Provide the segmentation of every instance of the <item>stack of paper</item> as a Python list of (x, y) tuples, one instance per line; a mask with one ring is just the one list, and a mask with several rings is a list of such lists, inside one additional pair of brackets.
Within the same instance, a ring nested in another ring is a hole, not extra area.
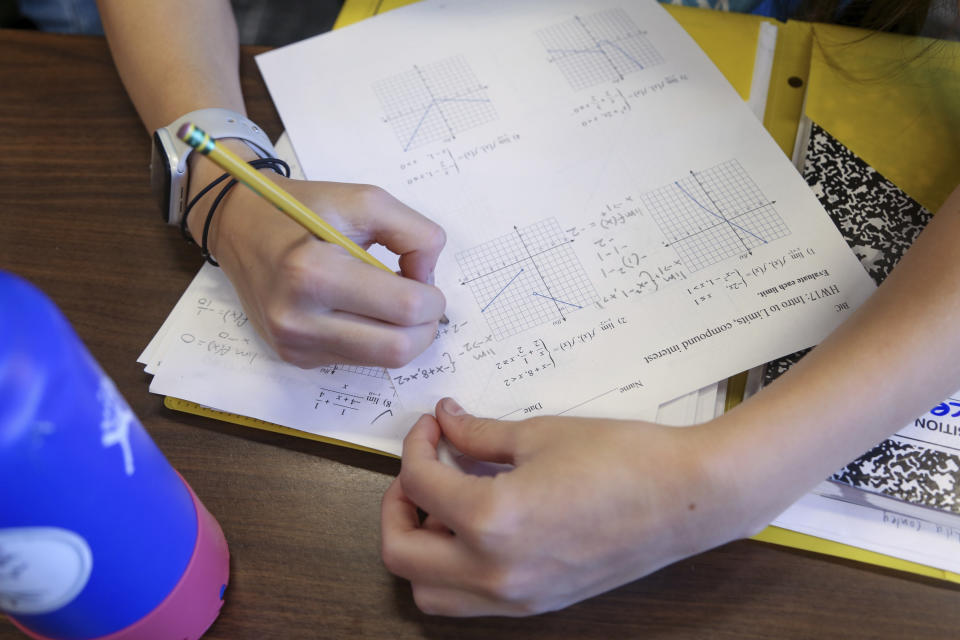
[[(259, 63), (306, 177), (377, 184), (446, 227), (449, 241), (436, 272), (452, 318), (430, 349), (410, 365), (390, 372), (388, 382), (354, 371), (336, 370), (344, 394), (391, 396), (390, 416), (407, 426), (445, 394), (458, 398), (469, 410), (502, 418), (564, 413), (655, 418), (659, 405), (776, 357), (817, 343), (869, 295), (873, 285), (806, 185), (748, 108), (694, 42), (657, 3), (566, 2), (425, 2), (259, 56)], [(380, 440), (381, 403), (360, 401), (338, 418), (313, 406), (330, 400), (322, 373), (305, 373), (280, 364), (240, 321), (240, 309), (216, 275), (201, 273), (191, 300), (183, 300), (173, 315), (206, 323), (193, 342), (182, 335), (164, 342), (154, 390), (302, 429), (321, 428)], [(229, 373), (209, 376), (206, 365)], [(200, 298), (219, 308), (203, 311)]]
[(341, 366), (304, 371), (282, 363), (255, 334), (223, 273), (205, 265), (141, 359), (154, 376), (151, 391), (397, 455), (406, 430), (442, 396), (454, 396), (472, 413), (515, 420), (546, 413), (647, 419), (680, 425), (708, 420), (723, 406), (717, 381), (820, 341), (870, 295), (874, 286), (805, 183), (746, 105), (690, 37), (656, 2), (429, 0), (259, 56), (259, 64), (306, 178), (376, 184), (445, 227), (449, 240), (436, 271), (450, 320), (427, 351), (408, 366), (389, 371)]

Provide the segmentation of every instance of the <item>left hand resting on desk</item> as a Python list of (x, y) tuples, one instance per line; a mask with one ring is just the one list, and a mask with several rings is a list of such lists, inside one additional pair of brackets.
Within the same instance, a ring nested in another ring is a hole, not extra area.
[[(526, 615), (557, 609), (621, 585), (677, 560), (751, 533), (733, 502), (745, 503), (717, 465), (722, 445), (708, 426), (677, 428), (636, 421), (549, 417), (510, 422), (482, 419), (465, 414), (448, 398), (437, 405), (436, 416), (422, 416), (404, 441), (402, 471), (384, 496), (382, 508), (382, 555), (388, 570), (411, 581), (417, 607), (428, 613), (459, 616), (480, 615)], [(437, 460), (437, 444), (443, 435), (459, 450), (475, 459), (516, 465), (513, 470), (491, 477), (470, 476)], [(421, 524), (417, 506), (429, 514)]]

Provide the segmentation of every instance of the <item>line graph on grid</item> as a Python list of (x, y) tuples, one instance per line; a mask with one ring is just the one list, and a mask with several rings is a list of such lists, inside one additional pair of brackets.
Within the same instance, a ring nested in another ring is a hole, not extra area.
[(555, 321), (565, 321), (570, 314), (595, 302), (598, 296), (572, 247), (572, 242), (562, 230), (556, 219), (550, 218), (522, 228), (514, 227), (510, 233), (456, 254), (456, 259), (463, 275), (461, 284), (469, 287), (496, 340), (501, 340), (538, 325)]
[(410, 70), (378, 81), (372, 86), (384, 112), (383, 121), (390, 125), (403, 150), (407, 151), (436, 142), (453, 140), (461, 132), (496, 120), (498, 116), (493, 103), (486, 92), (488, 88), (479, 81), (467, 61), (461, 56), (455, 56), (425, 65), (416, 65)]
[(338, 364), (326, 365), (319, 367), (319, 370), (328, 374), (335, 374), (339, 372), (349, 373), (360, 376), (364, 376), (379, 379), (389, 379), (388, 371), (381, 367), (373, 367), (367, 366)]
[(646, 32), (639, 29), (623, 9), (616, 8), (584, 16), (575, 16), (571, 19), (538, 31), (537, 35), (550, 57), (549, 61), (557, 66), (575, 91), (607, 82), (624, 80), (625, 76), (662, 63), (662, 56), (646, 37)]
[(667, 241), (674, 249), (690, 272), (695, 272), (734, 256), (751, 253), (753, 249), (790, 234), (790, 230), (777, 212), (774, 201), (769, 201), (738, 161), (734, 159), (697, 172), (691, 170), (688, 175), (665, 186), (641, 196), (641, 201), (651, 214)]

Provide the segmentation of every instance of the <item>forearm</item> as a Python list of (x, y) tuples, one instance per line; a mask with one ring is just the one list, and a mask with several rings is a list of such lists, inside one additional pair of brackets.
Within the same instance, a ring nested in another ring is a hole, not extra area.
[(889, 277), (855, 314), (779, 380), (718, 421), (722, 451), (722, 473), (743, 477), (738, 488), (744, 499), (743, 509), (757, 519), (757, 526), (775, 516), (805, 491), (960, 387), (960, 262), (956, 258), (956, 243), (960, 236), (960, 188), (957, 188)]
[(222, 107), (245, 114), (239, 78), (237, 30), (229, 0), (165, 0), (161, 2), (131, 2), (127, 0), (97, 0), (104, 28), (114, 60), (122, 80), (148, 132), (168, 124), (185, 113), (206, 107)]
[[(229, 0), (134, 2), (127, 0), (98, 0), (103, 25), (116, 66), (127, 91), (149, 133), (192, 111), (212, 107), (225, 108), (246, 115), (239, 78), (237, 29)], [(190, 156), (190, 197), (223, 172), (196, 154)], [(211, 192), (196, 207), (196, 212), (189, 217), (189, 230), (197, 241), (201, 237), (204, 215), (217, 192)], [(247, 160), (256, 157), (248, 146), (238, 141), (221, 141)], [(211, 234), (210, 247), (215, 250), (217, 225), (215, 221)]]

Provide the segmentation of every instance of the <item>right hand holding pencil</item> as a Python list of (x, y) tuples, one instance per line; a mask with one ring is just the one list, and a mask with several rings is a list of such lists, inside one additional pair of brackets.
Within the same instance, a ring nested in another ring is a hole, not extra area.
[[(267, 171), (268, 178), (282, 182), (281, 186), (363, 248), (378, 242), (400, 256), (401, 278), (362, 262), (338, 246), (317, 239), (249, 189), (234, 187), (217, 209), (210, 232), (209, 248), (237, 290), (246, 312), (259, 333), (283, 359), (304, 369), (334, 363), (396, 367), (406, 364), (430, 345), (445, 307), (444, 295), (432, 285), (434, 268), (446, 239), (442, 228), (381, 189), (366, 185), (290, 180)], [(197, 191), (220, 173), (205, 161), (195, 164)], [(191, 232), (198, 238), (208, 204), (200, 202), (190, 220)]]

